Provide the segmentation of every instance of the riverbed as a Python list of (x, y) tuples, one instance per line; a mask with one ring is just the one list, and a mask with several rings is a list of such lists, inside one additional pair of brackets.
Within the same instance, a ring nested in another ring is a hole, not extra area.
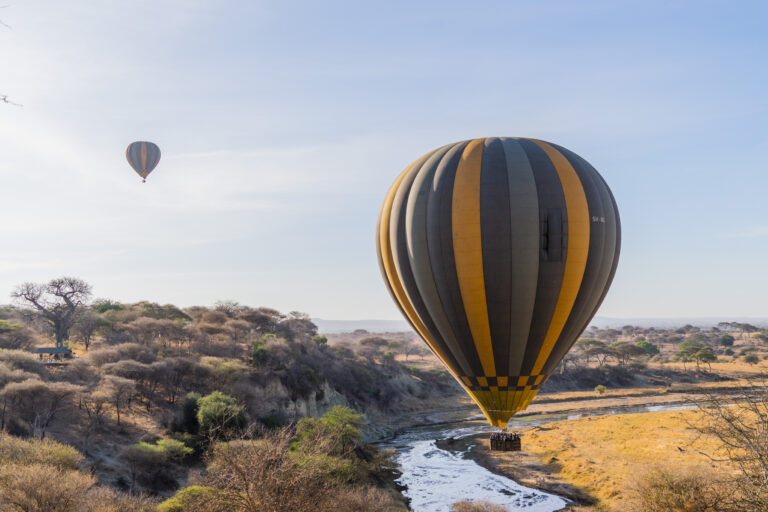
[[(480, 415), (472, 415), (462, 420), (447, 424), (414, 427), (403, 431), (382, 446), (396, 449), (396, 459), (400, 466), (401, 476), (396, 482), (404, 487), (403, 493), (410, 501), (411, 509), (416, 512), (448, 512), (454, 503), (461, 501), (486, 501), (505, 506), (508, 511), (541, 512), (555, 512), (563, 509), (570, 503), (566, 498), (524, 486), (507, 477), (494, 473), (465, 456), (466, 452), (440, 449), (436, 444), (437, 440), (489, 434), (491, 430)], [(510, 422), (509, 429), (521, 430), (543, 424), (586, 416), (662, 411), (690, 408), (690, 405), (674, 405), (666, 406), (654, 405), (630, 407), (623, 409), (592, 410), (581, 414), (562, 414), (522, 416)]]
[(411, 508), (414, 512), (448, 512), (453, 504), (460, 501), (486, 501), (505, 506), (510, 511), (543, 512), (554, 512), (566, 507), (567, 501), (563, 498), (521, 485), (506, 477), (495, 474), (471, 460), (464, 457), (464, 453), (440, 449), (436, 445), (436, 440), (449, 437), (459, 438), (488, 432), (489, 428), (470, 418), (467, 422), (451, 426), (417, 428), (402, 433), (383, 445), (395, 449), (397, 462), (403, 475), (396, 481), (406, 489), (402, 493), (409, 499)]

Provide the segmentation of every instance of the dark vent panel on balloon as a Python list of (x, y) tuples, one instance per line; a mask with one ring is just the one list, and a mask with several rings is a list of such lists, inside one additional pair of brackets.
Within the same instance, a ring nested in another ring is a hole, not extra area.
[(544, 216), (541, 222), (541, 261), (562, 261), (563, 257), (563, 243), (564, 239), (563, 228), (563, 219), (562, 210), (558, 208), (550, 208), (543, 212)]

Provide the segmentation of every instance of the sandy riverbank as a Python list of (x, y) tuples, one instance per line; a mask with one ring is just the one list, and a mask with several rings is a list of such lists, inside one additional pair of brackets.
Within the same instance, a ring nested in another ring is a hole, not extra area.
[(564, 496), (574, 501), (571, 511), (625, 511), (632, 496), (633, 484), (653, 469), (664, 468), (680, 471), (696, 468), (720, 473), (734, 471), (733, 467), (713, 461), (710, 457), (718, 456), (715, 440), (701, 437), (690, 425), (701, 419), (697, 410), (668, 411), (594, 416), (550, 423), (522, 431), (523, 452), (491, 452), (486, 435), (476, 436), (456, 441), (443, 441), (438, 444), (445, 449), (464, 450), (471, 445), (467, 455), (481, 465), (527, 486)]
[[(633, 412), (640, 407), (670, 407), (704, 401), (709, 393), (714, 392), (721, 396), (728, 395), (733, 386), (689, 385), (685, 389), (675, 390), (631, 389), (615, 390), (607, 396), (592, 396), (583, 392), (563, 393), (544, 395), (516, 420), (546, 420), (551, 416), (554, 421), (520, 430), (523, 440), (523, 452), (494, 452), (490, 450), (488, 436), (484, 434), (455, 440), (442, 440), (437, 443), (440, 448), (462, 452), (487, 469), (510, 478), (526, 486), (565, 497), (575, 502), (568, 510), (579, 511), (622, 511), (635, 480), (653, 468), (662, 466), (680, 469), (688, 467), (705, 467), (720, 471), (730, 470), (712, 462), (707, 456), (716, 453), (714, 441), (702, 439), (690, 425), (698, 419), (696, 410), (682, 410), (651, 412)], [(564, 415), (578, 418), (561, 419)]]

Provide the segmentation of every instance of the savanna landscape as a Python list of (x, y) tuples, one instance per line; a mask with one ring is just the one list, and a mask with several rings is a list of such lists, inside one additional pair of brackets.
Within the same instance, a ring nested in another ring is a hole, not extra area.
[(768, 3), (751, 0), (736, 3), (586, 0), (581, 2), (326, 1), (34, 0), (0, 5), (0, 512), (768, 512), (768, 283), (767, 132), (768, 110)]
[[(473, 406), (451, 376), (411, 333), (319, 333), (308, 315), (222, 301), (211, 307), (181, 308), (149, 302), (129, 303), (93, 298), (89, 283), (75, 278), (59, 278), (46, 283), (24, 283), (15, 289), (12, 303), (1, 310), (0, 350), (3, 475), (0, 479), (0, 498), (9, 510), (272, 510), (359, 510), (407, 510), (408, 504), (395, 482), (399, 472), (392, 451), (375, 444), (413, 424), (450, 421), (445, 410), (471, 415)], [(457, 450), (456, 443), (475, 446), (465, 456), (521, 483), (569, 498), (573, 510), (740, 510), (763, 507), (766, 499), (761, 483), (765, 446), (761, 427), (768, 420), (762, 376), (768, 361), (768, 330), (749, 324), (726, 322), (711, 327), (588, 329), (519, 421), (536, 420), (536, 426), (522, 427), (523, 452), (491, 452), (485, 434), (438, 441), (448, 450)], [(493, 510), (493, 504), (458, 503), (455, 510)], [(35, 353), (59, 346), (59, 354)]]

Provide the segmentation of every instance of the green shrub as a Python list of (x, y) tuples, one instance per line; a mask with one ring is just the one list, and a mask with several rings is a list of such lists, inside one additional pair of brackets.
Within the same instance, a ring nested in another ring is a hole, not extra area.
[(248, 417), (242, 406), (237, 405), (236, 400), (232, 397), (224, 394), (218, 391), (214, 391), (198, 400), (198, 407), (197, 418), (201, 431), (209, 435), (216, 437), (220, 437), (238, 432), (245, 428), (248, 422)]
[(190, 486), (178, 491), (176, 495), (164, 501), (157, 506), (156, 512), (183, 512), (193, 503), (200, 500), (201, 501), (212, 494), (215, 490), (209, 487), (199, 486)]
[(193, 453), (193, 449), (186, 446), (183, 442), (173, 439), (161, 439), (156, 442), (156, 446), (171, 460), (175, 462), (180, 462), (187, 456)]
[(722, 346), (730, 347), (733, 346), (734, 342), (734, 337), (730, 335), (726, 334), (725, 334), (723, 335), (722, 335), (718, 338), (719, 342)]
[(605, 393), (607, 389), (606, 386), (602, 385), (597, 385), (594, 389), (594, 390), (597, 394), (601, 395)]
[(302, 449), (304, 445), (315, 443), (320, 438), (327, 438), (332, 439), (339, 445), (339, 449), (343, 451), (358, 446), (362, 439), (361, 427), (365, 424), (362, 415), (347, 407), (339, 406), (334, 406), (320, 418), (312, 418), (308, 417), (300, 419), (296, 427), (296, 441), (293, 445), (294, 449)]
[(98, 313), (104, 313), (111, 310), (120, 311), (124, 310), (125, 306), (117, 301), (113, 301), (109, 299), (97, 299), (92, 303), (91, 308)]
[(251, 357), (253, 365), (258, 367), (266, 363), (268, 359), (268, 352), (265, 345), (265, 342), (261, 340), (252, 340), (251, 343)]
[(175, 489), (178, 485), (171, 470), (174, 463), (179, 461), (184, 457), (192, 453), (192, 449), (187, 447), (180, 441), (168, 439), (163, 439), (154, 444), (142, 442), (130, 446), (122, 450), (119, 458), (129, 469), (132, 482), (141, 484), (147, 488), (156, 491)]
[(275, 429), (283, 427), (284, 423), (278, 418), (274, 416), (267, 416), (263, 417), (260, 417), (259, 420), (266, 428), (271, 429)]
[(646, 340), (642, 340), (635, 342), (635, 345), (645, 350), (648, 355), (654, 355), (659, 354), (659, 350), (658, 346)]
[(192, 457), (200, 457), (208, 447), (207, 440), (202, 436), (197, 434), (185, 433), (179, 434), (177, 433), (173, 438), (181, 442), (186, 447), (192, 451)]

